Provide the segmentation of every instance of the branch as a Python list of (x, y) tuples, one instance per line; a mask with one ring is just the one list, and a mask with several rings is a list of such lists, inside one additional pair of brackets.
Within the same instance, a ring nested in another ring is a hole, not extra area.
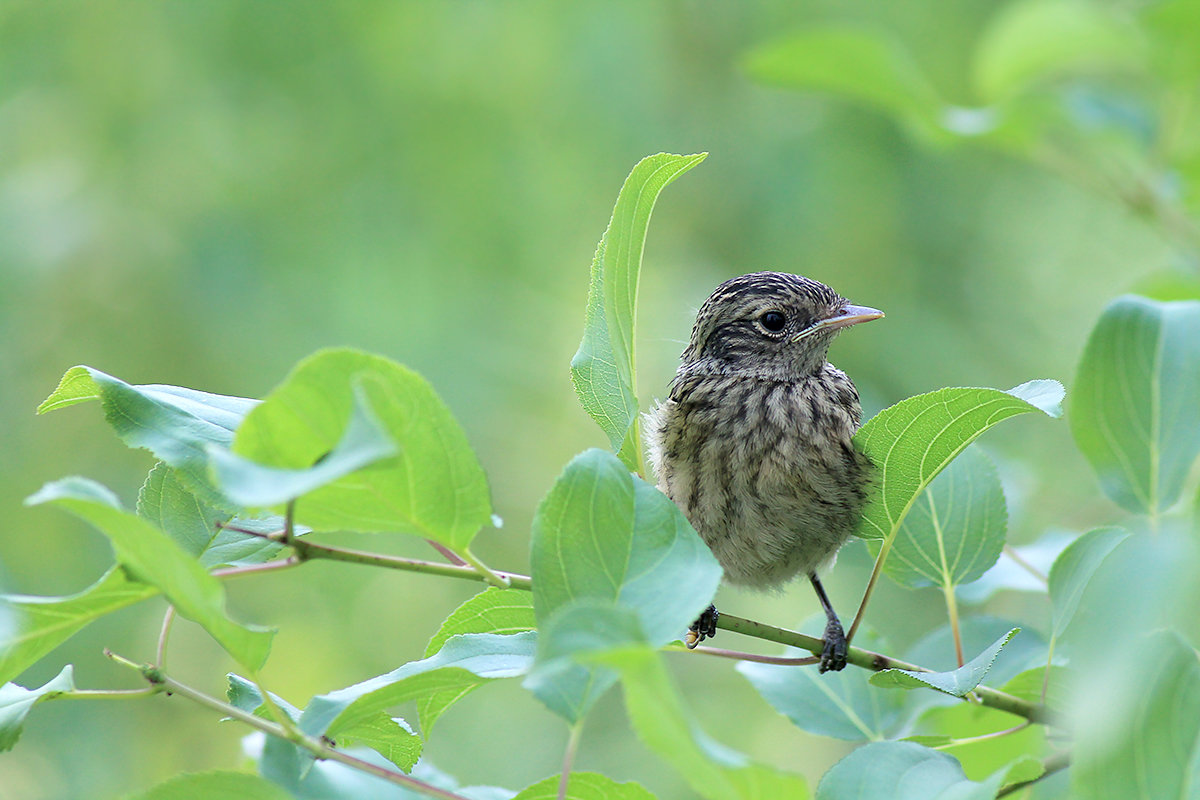
[[(326, 559), (490, 583), (486, 576), (472, 567), (398, 557), (319, 544), (294, 537), (289, 543), (299, 560)], [(752, 637), (796, 647), (819, 655), (824, 647), (822, 639), (728, 614), (722, 612), (717, 623), (717, 627)], [(1057, 724), (1054, 713), (1043, 704), (1029, 702), (1003, 692), (980, 685), (973, 692), (982, 704), (1043, 724)], [(848, 663), (874, 672), (892, 668), (924, 672), (935, 671), (885, 655), (851, 646), (848, 653)], [(515, 588), (532, 591), (532, 580), (529, 576), (500, 571), (493, 572)], [(730, 651), (722, 651), (712, 654), (751, 660), (763, 660), (751, 654), (736, 656)], [(266, 538), (271, 536), (245, 531)]]
[(153, 693), (165, 692), (183, 697), (250, 726), (262, 732), (292, 743), (309, 751), (317, 759), (335, 761), (411, 790), (444, 800), (469, 800), (463, 796), (431, 785), (425, 782), (402, 773), (387, 769), (347, 754), (334, 748), (325, 742), (302, 734), (298, 731), (290, 732), (277, 723), (262, 718), (176, 681), (152, 665), (136, 663), (106, 649), (104, 654), (114, 661), (138, 672), (149, 682)]

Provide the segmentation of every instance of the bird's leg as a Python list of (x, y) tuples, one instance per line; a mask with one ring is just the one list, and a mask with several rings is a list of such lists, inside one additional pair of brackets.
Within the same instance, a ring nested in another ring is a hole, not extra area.
[(822, 673), (828, 671), (840, 671), (846, 666), (848, 645), (842, 625), (828, 598), (824, 589), (815, 572), (811, 572), (808, 577), (827, 617), (827, 625), (824, 632), (824, 644), (818, 671)]
[(691, 626), (687, 633), (685, 640), (688, 649), (693, 649), (701, 642), (716, 635), (719, 613), (713, 604), (710, 604)]

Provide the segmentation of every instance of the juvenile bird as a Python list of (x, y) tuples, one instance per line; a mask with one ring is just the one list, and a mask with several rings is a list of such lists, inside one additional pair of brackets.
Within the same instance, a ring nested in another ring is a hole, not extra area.
[[(830, 343), (843, 328), (884, 316), (876, 309), (852, 305), (824, 284), (793, 274), (760, 271), (723, 282), (702, 305), (667, 399), (646, 416), (646, 441), (660, 489), (674, 501), (715, 554), (729, 583), (759, 589), (777, 589), (801, 573), (808, 576), (827, 617), (820, 671), (843, 669), (848, 648), (843, 628), (817, 576), (817, 569), (830, 562), (858, 525), (871, 477), (872, 464), (850, 441), (861, 421), (860, 399), (852, 380), (825, 360)], [(716, 633), (717, 613), (711, 605), (689, 632), (689, 647)]]

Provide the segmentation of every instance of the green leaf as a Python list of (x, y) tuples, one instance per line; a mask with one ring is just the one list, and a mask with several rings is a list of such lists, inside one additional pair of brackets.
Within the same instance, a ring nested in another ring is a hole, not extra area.
[(94, 525), (109, 538), (119, 563), (136, 579), (157, 586), (182, 615), (198, 623), (240, 663), (251, 669), (258, 670), (267, 659), (273, 632), (245, 627), (233, 622), (226, 616), (224, 590), (218, 581), (164, 533), (144, 520), (119, 508), (110, 492), (99, 484), (80, 478), (68, 478), (45, 486), (27, 500), (27, 504), (53, 503)]
[(863, 746), (841, 760), (823, 776), (817, 790), (817, 800), (942, 800), (993, 800), (1004, 779), (1004, 772), (996, 773), (981, 784), (967, 779), (960, 765), (953, 757), (911, 742), (879, 742)]
[(649, 221), (658, 196), (670, 182), (702, 161), (707, 154), (681, 156), (660, 153), (643, 159), (634, 167), (621, 188), (609, 224), (598, 245), (592, 265), (583, 339), (571, 363), (572, 381), (582, 406), (609, 438), (612, 447), (630, 470), (640, 471), (640, 443), (637, 429), (638, 407), (635, 376), (635, 315), (641, 264)]
[(421, 755), (423, 744), (422, 740), (401, 718), (392, 718), (388, 714), (381, 712), (373, 717), (365, 719), (353, 726), (342, 731), (338, 743), (341, 748), (350, 745), (360, 745), (369, 747), (382, 755), (406, 773), (410, 772)]
[[(1005, 681), (1031, 666), (1044, 665), (1047, 655), (1047, 643), (1036, 630), (1028, 629), (1023, 631), (1021, 636), (1012, 640), (1003, 648), (989, 672), (991, 683)], [(951, 671), (958, 667), (953, 630), (948, 623), (929, 632), (902, 654), (904, 660), (940, 671)], [(972, 615), (960, 618), (959, 631), (964, 653), (982, 651), (1017, 625), (1012, 619), (983, 615)]]
[(1104, 728), (1078, 727), (1072, 758), (1073, 789), (1080, 795), (1096, 800), (1122, 800), (1195, 797), (1194, 756), (1200, 749), (1200, 667), (1194, 649), (1176, 633), (1163, 631), (1151, 635), (1134, 644), (1147, 658), (1141, 659), (1136, 682), (1125, 689), (1134, 693), (1120, 725)]
[(995, 564), (1006, 542), (1007, 509), (1000, 479), (990, 459), (976, 448), (968, 448), (946, 467), (917, 499), (901, 524), (883, 571), (896, 582), (911, 588), (933, 585), (946, 589), (975, 580)]
[(649, 647), (630, 647), (595, 656), (596, 661), (620, 671), (627, 713), (640, 740), (676, 770), (699, 796), (713, 800), (774, 800), (778, 798), (801, 800), (810, 796), (802, 777), (759, 764), (708, 737), (687, 714), (677, 692), (670, 681), (660, 655)]
[(965, 696), (983, 681), (1000, 651), (1020, 629), (1014, 628), (973, 659), (954, 671), (948, 672), (924, 672), (894, 669), (890, 669), (875, 673), (870, 678), (871, 684), (884, 688), (898, 688), (907, 689), (928, 687), (958, 697)]
[[(137, 514), (165, 532), (181, 547), (206, 567), (232, 566), (265, 562), (281, 551), (284, 547), (277, 542), (218, 526), (218, 522), (230, 521), (231, 513), (209, 503), (188, 489), (175, 470), (163, 462), (159, 462), (150, 472), (139, 493)], [(281, 530), (284, 526), (282, 517), (268, 515), (260, 517), (233, 517), (232, 526), (267, 533)], [(295, 532), (307, 532), (306, 527)]]
[[(863, 670), (849, 670), (821, 675), (812, 669), (786, 665), (774, 665), (745, 661), (738, 664), (737, 668), (772, 707), (801, 729), (813, 734), (851, 741), (880, 740), (896, 734), (905, 715), (907, 694), (876, 691), (868, 683), (868, 672)], [(855, 639), (856, 645), (880, 652), (885, 651), (876, 638), (861, 632)], [(789, 647), (784, 656), (797, 657), (809, 654)]]
[(107, 420), (122, 441), (128, 446), (148, 449), (158, 458), (176, 468), (191, 490), (202, 496), (206, 502), (224, 505), (223, 500), (209, 482), (206, 448), (210, 445), (228, 447), (233, 440), (233, 433), (258, 401), (244, 398), (217, 395), (181, 387), (164, 385), (131, 385), (91, 367), (77, 365), (65, 373), (58, 387), (36, 410), (41, 414), (93, 399), (100, 399)]
[[(602, 774), (583, 772), (572, 772), (569, 777), (566, 795), (567, 800), (654, 800), (655, 796), (639, 784), (632, 782), (620, 783)], [(538, 782), (519, 792), (512, 800), (558, 800), (560, 777), (556, 775)]]
[(11, 615), (11, 634), (0, 643), (0, 682), (8, 682), (94, 620), (158, 594), (158, 587), (131, 580), (121, 568), (113, 568), (91, 586), (77, 594), (63, 597), (44, 597), (9, 595), (0, 596), (0, 601)]
[(1089, 338), (1078, 371), (1068, 419), (1077, 444), (1097, 473), (1104, 492), (1125, 510), (1154, 515), (1178, 501), (1186, 478), (1200, 451), (1200, 345), (1200, 301), (1157, 302), (1133, 295), (1117, 298), (1106, 308)]
[(926, 137), (934, 140), (946, 137), (940, 121), (943, 113), (943, 102), (912, 57), (899, 43), (882, 33), (859, 27), (820, 27), (794, 33), (755, 48), (746, 57), (744, 67), (750, 77), (764, 84), (788, 88), (830, 92), (891, 115)]
[(631, 610), (606, 601), (584, 598), (558, 608), (539, 628), (536, 666), (522, 685), (529, 690), (552, 711), (574, 726), (583, 719), (597, 700), (615, 684), (619, 676), (615, 671), (602, 666), (580, 662), (597, 654), (632, 646), (645, 645), (645, 640), (637, 615)]
[[(1044, 665), (1020, 672), (1001, 687), (1003, 692), (1030, 702), (1043, 702), (1052, 709), (1061, 710), (1065, 708), (1068, 698), (1070, 671), (1064, 666), (1049, 666), (1049, 679), (1046, 678), (1047, 669)], [(1043, 686), (1046, 690), (1043, 699)]]
[(19, 738), (26, 717), (36, 703), (58, 697), (61, 693), (74, 690), (73, 668), (67, 664), (58, 675), (42, 686), (34, 689), (27, 689), (13, 683), (6, 683), (0, 687), (0, 752), (11, 750)]
[(607, 601), (632, 610), (638, 615), (647, 640), (656, 647), (679, 638), (713, 597), (721, 577), (720, 565), (674, 504), (658, 490), (635, 476), (611, 453), (592, 448), (571, 461), (538, 508), (533, 523), (531, 560), (534, 579), (533, 601), (539, 624), (560, 607), (581, 599)]
[[(487, 681), (524, 675), (532, 664), (536, 638), (532, 631), (508, 636), (489, 634), (453, 636), (433, 657), (406, 664), (391, 672), (343, 689), (314, 697), (302, 714), (300, 728), (309, 735), (333, 738), (399, 703), (447, 692), (467, 690)], [(421, 719), (428, 737), (436, 717)]]
[[(431, 639), (424, 652), (427, 659), (439, 651), (451, 637), (458, 635), (485, 633), (507, 635), (533, 630), (536, 626), (531, 593), (525, 590), (490, 587), (468, 600), (451, 613)], [(444, 692), (437, 692), (418, 700), (419, 717), (427, 734), (432, 728), (433, 722), (452, 705), (476, 688), (479, 684), (455, 685)]]
[(333, 449), (310, 467), (298, 469), (282, 469), (261, 465), (223, 449), (210, 446), (209, 453), (217, 483), (223, 493), (241, 507), (257, 508), (276, 506), (303, 496), (375, 462), (396, 454), (398, 449), (371, 411), (361, 387), (354, 387), (354, 399), (349, 420), (341, 437)]
[(1007, 392), (988, 388), (947, 388), (909, 398), (883, 410), (865, 424), (855, 436), (855, 442), (874, 462), (878, 471), (875, 492), (868, 504), (858, 534), (863, 538), (889, 540), (894, 537), (909, 509), (937, 474), (977, 437), (1000, 421), (1019, 414), (1040, 411), (1052, 417), (1061, 415), (1062, 385), (1055, 381), (1030, 381)]
[(1049, 593), (1053, 609), (1053, 636), (1061, 636), (1067, 628), (1079, 607), (1079, 602), (1088, 583), (1106, 557), (1129, 535), (1126, 531), (1113, 527), (1094, 529), (1078, 538), (1062, 552), (1051, 568), (1049, 576)]
[(238, 429), (234, 453), (267, 466), (306, 471), (338, 446), (352, 414), (356, 387), (364, 393), (367, 405), (400, 450), (399, 454), (334, 481), (305, 495), (296, 507), (296, 519), (316, 530), (400, 531), (419, 535), (462, 550), (491, 516), (490, 499), (485, 476), (460, 426), (427, 382), (415, 372), (384, 358), (348, 348), (320, 351), (301, 362)]
[(201, 773), (189, 773), (176, 776), (142, 793), (128, 799), (130, 800), (290, 800), (291, 796), (284, 790), (261, 777), (252, 774), (226, 771), (214, 771)]
[(1026, 91), (1033, 86), (1070, 75), (1109, 73), (1137, 68), (1141, 61), (1141, 46), (1135, 26), (1099, 4), (1080, 2), (1076, 0), (1026, 0), (1004, 5), (984, 31), (976, 47), (973, 68), (974, 85), (984, 103), (995, 103)]

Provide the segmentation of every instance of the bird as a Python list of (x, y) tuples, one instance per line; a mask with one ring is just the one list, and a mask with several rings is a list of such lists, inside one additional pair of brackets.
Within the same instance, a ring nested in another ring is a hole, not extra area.
[[(861, 422), (861, 403), (853, 380), (826, 360), (830, 343), (845, 328), (885, 316), (880, 310), (852, 304), (825, 284), (796, 274), (766, 271), (738, 276), (719, 285), (699, 309), (689, 341), (665, 399), (644, 416), (644, 435), (648, 460), (657, 478), (657, 487), (674, 502), (715, 555), (728, 583), (759, 590), (778, 590), (801, 574), (809, 579), (827, 618), (819, 672), (838, 671), (846, 665), (848, 641), (818, 576), (858, 527), (873, 479), (874, 465), (851, 441)], [(716, 634), (717, 609), (710, 605), (687, 633), (689, 648)]]

